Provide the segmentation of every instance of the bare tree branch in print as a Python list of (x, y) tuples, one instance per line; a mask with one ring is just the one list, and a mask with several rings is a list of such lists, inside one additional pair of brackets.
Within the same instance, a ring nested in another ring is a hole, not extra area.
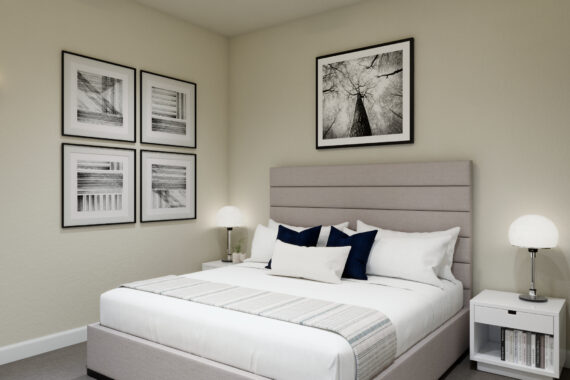
[(322, 82), (323, 110), (322, 131), (324, 139), (378, 135), (401, 133), (403, 128), (402, 123), (403, 107), (402, 103), (403, 85), (403, 52), (400, 50), (323, 65)]

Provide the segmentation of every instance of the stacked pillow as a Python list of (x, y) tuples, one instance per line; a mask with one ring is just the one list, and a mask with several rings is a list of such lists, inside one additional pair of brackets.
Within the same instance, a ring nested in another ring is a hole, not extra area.
[(347, 229), (348, 222), (333, 226), (318, 226), (309, 228), (286, 225), (270, 220), (269, 227), (258, 225), (253, 238), (250, 261), (265, 262), (269, 264), (265, 267), (272, 270), (270, 274), (304, 278), (333, 283), (340, 282), (340, 277), (367, 280), (367, 275), (375, 275), (400, 278), (442, 287), (440, 278), (456, 281), (451, 271), (455, 247), (459, 232), (459, 226), (448, 230), (428, 233), (408, 233), (388, 230), (366, 224), (361, 221), (357, 221), (357, 231)]
[(436, 276), (453, 282), (457, 281), (453, 275), (451, 270), (453, 262), (453, 258), (456, 244), (460, 230), (459, 226), (444, 231), (440, 231), (425, 233), (409, 233), (389, 230), (369, 225), (359, 220), (357, 222), (357, 231), (359, 232), (375, 230), (379, 232), (376, 237), (377, 240), (398, 238), (415, 240), (416, 239), (431, 239), (435, 237), (443, 237), (447, 239), (447, 243), (443, 248), (444, 252), (441, 261), (440, 259), (434, 269)]
[[(300, 232), (309, 228), (305, 227), (301, 227), (278, 223), (271, 219), (270, 219), (267, 227), (262, 225), (257, 225), (254, 235), (251, 248), (251, 256), (247, 261), (258, 262), (262, 262), (266, 263), (271, 259), (278, 232), (278, 228), (280, 225), (296, 232)], [(326, 246), (331, 229), (331, 226), (321, 226), (321, 228), (316, 246), (322, 247)], [(348, 222), (344, 222), (333, 226), (339, 229), (347, 228)]]

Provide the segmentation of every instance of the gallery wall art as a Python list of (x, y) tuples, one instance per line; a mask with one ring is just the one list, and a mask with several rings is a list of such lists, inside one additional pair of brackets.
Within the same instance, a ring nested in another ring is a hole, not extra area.
[(136, 138), (135, 117), (135, 98), (136, 72), (134, 68), (69, 52), (63, 50), (62, 55), (62, 132), (64, 136), (86, 137), (102, 139), (134, 142)]
[(114, 148), (85, 145), (69, 144), (63, 143), (62, 148), (62, 228), (71, 227), (131, 223), (136, 222), (135, 199), (136, 157), (134, 149)]
[(316, 142), (316, 149), (353, 146), (413, 143), (413, 38), (327, 55), (316, 58), (317, 99)]
[(141, 143), (196, 148), (196, 84), (191, 82), (165, 76), (141, 70), (140, 74), (141, 92), (140, 96), (141, 102)]
[(145, 150), (141, 150), (141, 176), (140, 180), (141, 198), (141, 222), (149, 222), (171, 220), (196, 219), (196, 155), (188, 153), (174, 153)]

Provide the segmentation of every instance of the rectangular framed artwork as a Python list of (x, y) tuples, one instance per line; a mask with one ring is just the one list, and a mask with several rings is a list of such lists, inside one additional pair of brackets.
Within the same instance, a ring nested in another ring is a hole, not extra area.
[(135, 142), (136, 137), (135, 118), (135, 98), (136, 72), (134, 68), (109, 62), (65, 51), (62, 51), (62, 135), (67, 136), (85, 137), (111, 140)]
[(115, 224), (135, 223), (136, 219), (135, 201), (136, 155), (134, 149), (100, 147), (98, 146), (69, 144), (63, 143), (62, 148), (62, 228), (73, 227)]
[(141, 70), (140, 75), (141, 91), (140, 95), (141, 103), (141, 142), (153, 144), (192, 148), (196, 148), (196, 91), (197, 87), (195, 83), (165, 76)]
[(316, 58), (317, 100), (316, 149), (370, 145), (413, 143), (413, 38), (322, 56)]
[(141, 222), (148, 222), (174, 220), (196, 219), (196, 155), (187, 153), (173, 153), (145, 150), (141, 150), (141, 177), (140, 181), (141, 197)]

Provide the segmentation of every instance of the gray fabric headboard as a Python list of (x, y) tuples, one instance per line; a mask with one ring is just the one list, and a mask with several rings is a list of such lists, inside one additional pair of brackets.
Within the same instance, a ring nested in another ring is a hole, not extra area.
[(270, 170), (270, 215), (272, 219), (283, 223), (302, 226), (328, 225), (349, 221), (351, 227), (355, 228), (356, 220), (360, 219), (366, 223), (388, 229), (411, 232), (426, 232), (442, 230), (457, 226), (461, 227), (454, 258), (453, 273), (463, 283), (465, 303), (471, 298), (472, 286), (472, 161), (452, 161), (446, 162), (402, 163), (334, 166), (277, 167)]

